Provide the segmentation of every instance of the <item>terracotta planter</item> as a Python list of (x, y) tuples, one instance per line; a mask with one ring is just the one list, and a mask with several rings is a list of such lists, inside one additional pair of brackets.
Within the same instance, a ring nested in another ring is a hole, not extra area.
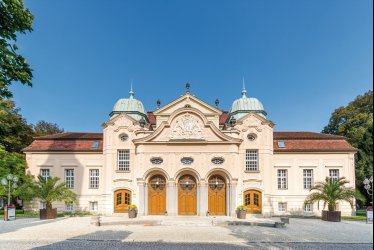
[(57, 208), (53, 208), (55, 209), (40, 209), (40, 218), (41, 220), (48, 219), (53, 219), (57, 218)]
[(323, 221), (340, 222), (341, 220), (341, 211), (329, 211), (323, 210), (322, 213), (322, 219)]
[(129, 210), (128, 213), (128, 217), (131, 218), (136, 218), (137, 216), (137, 211), (135, 210)]
[(237, 213), (237, 218), (240, 219), (246, 219), (246, 217), (247, 211), (245, 210), (238, 210)]

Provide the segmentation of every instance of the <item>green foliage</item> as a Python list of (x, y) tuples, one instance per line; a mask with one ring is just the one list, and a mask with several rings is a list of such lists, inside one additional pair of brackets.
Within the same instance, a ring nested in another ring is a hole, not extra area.
[(46, 179), (41, 176), (38, 176), (38, 181), (34, 181), (29, 187), (25, 189), (25, 192), (28, 192), (27, 198), (39, 198), (43, 202), (45, 202), (48, 209), (52, 209), (52, 203), (56, 201), (63, 201), (69, 203), (76, 202), (76, 194), (66, 187), (64, 182), (60, 182), (60, 178), (56, 177), (51, 177)]
[(349, 183), (345, 177), (341, 177), (338, 181), (331, 178), (327, 177), (326, 178), (325, 182), (317, 182), (309, 191), (317, 191), (308, 195), (304, 203), (306, 204), (310, 204), (318, 202), (318, 207), (321, 200), (325, 209), (327, 204), (329, 211), (336, 211), (336, 205), (338, 201), (345, 201), (349, 203), (353, 208), (354, 204), (354, 198), (361, 200), (365, 199), (360, 192), (353, 188), (348, 187), (344, 186)]
[[(4, 147), (0, 144), (0, 178), (6, 177), (9, 173), (19, 178), (18, 185), (21, 186), (27, 183), (31, 183), (31, 178), (25, 174), (26, 162), (23, 156), (17, 153), (11, 153), (6, 151)], [(0, 185), (0, 197), (7, 197), (8, 193), (8, 189)], [(11, 188), (11, 195), (13, 198), (20, 195), (20, 188), (15, 189)]]
[(340, 107), (333, 112), (328, 125), (324, 128), (322, 132), (325, 133), (339, 135), (347, 137), (349, 142), (358, 149), (355, 160), (356, 164), (356, 186), (365, 194), (367, 193), (363, 187), (363, 180), (368, 177), (373, 175), (373, 91), (369, 91), (362, 95), (358, 96), (355, 100), (344, 107)]
[(22, 149), (29, 145), (32, 141), (33, 133), (32, 126), (28, 124), (24, 118), (19, 113), (19, 109), (15, 108), (15, 104), (12, 100), (0, 98), (0, 145), (3, 145), (8, 152), (13, 152), (22, 153)]
[(12, 97), (12, 94), (8, 87), (14, 82), (20, 82), (29, 86), (32, 86), (31, 80), (33, 76), (31, 68), (24, 57), (17, 53), (18, 48), (15, 43), (17, 40), (17, 35), (21, 33), (24, 34), (32, 31), (32, 22), (34, 18), (28, 9), (25, 9), (22, 0), (1, 0), (0, 3), (0, 74), (0, 97)]
[(63, 133), (64, 131), (63, 129), (59, 127), (56, 123), (51, 123), (41, 120), (42, 121), (38, 121), (33, 127), (34, 136), (41, 136), (55, 134), (59, 133)]

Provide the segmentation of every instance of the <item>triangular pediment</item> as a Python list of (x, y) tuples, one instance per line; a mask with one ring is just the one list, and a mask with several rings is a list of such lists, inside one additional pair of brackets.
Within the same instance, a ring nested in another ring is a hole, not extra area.
[(203, 114), (220, 115), (221, 115), (222, 112), (218, 109), (208, 104), (194, 96), (191, 95), (187, 93), (179, 98), (170, 103), (166, 105), (154, 112), (154, 116), (161, 115), (169, 115), (173, 113), (173, 112), (177, 110), (185, 107), (189, 107), (194, 108), (200, 110)]
[(134, 140), (134, 144), (147, 143), (168, 143), (172, 144), (177, 143), (197, 143), (201, 144), (212, 143), (219, 143), (240, 144), (241, 140), (224, 134), (210, 121), (208, 121), (204, 114), (199, 110), (191, 108), (183, 108), (174, 112), (167, 121), (165, 121), (150, 135), (141, 139)]

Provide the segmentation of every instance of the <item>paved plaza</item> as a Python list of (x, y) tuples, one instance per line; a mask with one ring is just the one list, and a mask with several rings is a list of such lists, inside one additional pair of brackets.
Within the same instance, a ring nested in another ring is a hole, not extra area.
[(285, 228), (276, 228), (252, 226), (201, 226), (192, 224), (160, 225), (156, 226), (148, 225), (112, 225), (97, 227), (90, 224), (91, 217), (73, 217), (69, 218), (61, 218), (54, 220), (44, 221), (34, 218), (27, 218), (9, 222), (0, 221), (0, 249), (15, 249), (19, 250), (26, 249), (98, 249), (190, 249), (373, 249), (373, 225), (362, 222), (346, 221), (339, 223), (324, 222), (317, 219), (291, 219), (290, 224)]

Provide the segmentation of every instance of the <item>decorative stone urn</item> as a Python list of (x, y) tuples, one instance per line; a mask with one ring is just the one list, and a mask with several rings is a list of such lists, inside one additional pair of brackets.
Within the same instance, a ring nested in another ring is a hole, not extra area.
[(322, 213), (322, 220), (325, 221), (337, 222), (341, 222), (341, 211), (331, 211), (323, 210)]
[(131, 220), (131, 218), (136, 218), (137, 216), (137, 210), (129, 210), (128, 212), (128, 216)]
[(240, 219), (246, 219), (247, 209), (247, 207), (242, 205), (240, 206), (238, 206), (237, 209), (237, 218)]
[(53, 219), (57, 218), (57, 208), (53, 208), (55, 209), (40, 209), (40, 218), (41, 220), (48, 219)]

